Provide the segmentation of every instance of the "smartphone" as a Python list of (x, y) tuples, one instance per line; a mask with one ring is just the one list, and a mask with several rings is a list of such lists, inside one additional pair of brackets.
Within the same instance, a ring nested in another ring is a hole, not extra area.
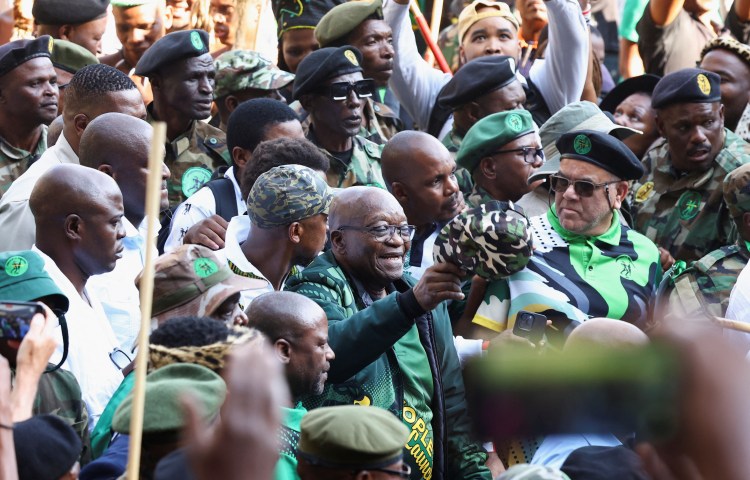
[(45, 314), (44, 308), (40, 304), (32, 302), (22, 302), (0, 301), (0, 338), (10, 340), (22, 340), (28, 331), (31, 320), (36, 313)]
[(513, 329), (513, 334), (527, 339), (534, 344), (538, 344), (542, 339), (544, 335), (547, 322), (547, 316), (522, 310), (517, 313)]

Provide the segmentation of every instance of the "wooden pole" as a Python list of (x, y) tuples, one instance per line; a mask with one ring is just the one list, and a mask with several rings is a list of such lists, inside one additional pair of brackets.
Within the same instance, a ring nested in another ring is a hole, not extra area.
[(430, 28), (428, 25), (426, 20), (415, 0), (411, 0), (410, 5), (410, 9), (416, 20), (423, 37), (431, 50), (441, 70), (446, 73), (452, 73), (441, 51), (437, 45), (437, 42), (433, 40)]
[(136, 357), (134, 393), (130, 426), (129, 450), (126, 476), (127, 480), (135, 480), (139, 478), (140, 457), (142, 441), (143, 422), (145, 401), (145, 387), (151, 319), (154, 279), (154, 268), (161, 190), (164, 149), (166, 134), (166, 123), (157, 121), (154, 125), (148, 164), (149, 171), (147, 181), (145, 212), (148, 220), (145, 261), (140, 289), (141, 323), (138, 339), (138, 349)]
[(746, 333), (750, 333), (750, 324), (720, 317), (713, 317), (712, 321), (721, 327), (729, 329)]
[[(431, 37), (433, 41), (437, 44), (439, 39), (440, 28), (442, 19), (443, 9), (444, 4), (443, 0), (434, 0), (430, 24)], [(434, 56), (431, 55), (429, 61), (432, 65), (434, 62)]]

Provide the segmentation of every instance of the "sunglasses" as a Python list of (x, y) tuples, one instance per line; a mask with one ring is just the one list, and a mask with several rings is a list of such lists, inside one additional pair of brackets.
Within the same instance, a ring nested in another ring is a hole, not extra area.
[(326, 96), (335, 101), (339, 101), (346, 100), (351, 92), (353, 91), (358, 98), (368, 98), (373, 96), (375, 92), (375, 82), (371, 79), (365, 79), (354, 82), (340, 82), (334, 83), (328, 86), (317, 89), (316, 93)]
[(618, 181), (620, 180), (601, 183), (595, 183), (585, 180), (581, 180), (571, 181), (571, 180), (559, 175), (551, 175), (549, 178), (552, 190), (558, 193), (565, 193), (572, 183), (575, 193), (580, 197), (591, 197), (597, 188), (606, 187), (611, 184), (620, 182)]
[(523, 153), (523, 158), (525, 163), (530, 164), (536, 163), (535, 162), (536, 157), (541, 158), (544, 163), (545, 157), (544, 152), (542, 148), (538, 148), (527, 146), (514, 149), (504, 150), (500, 150), (493, 152), (493, 154), (508, 153)]

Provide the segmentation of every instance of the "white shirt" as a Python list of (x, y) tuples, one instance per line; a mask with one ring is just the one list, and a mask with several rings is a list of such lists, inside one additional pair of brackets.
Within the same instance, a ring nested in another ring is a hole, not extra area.
[[(741, 271), (732, 290), (726, 314), (726, 318), (746, 323), (750, 323), (750, 264)], [(724, 335), (732, 343), (742, 349), (743, 353), (750, 351), (750, 334), (743, 333), (738, 331), (724, 329)]]
[(0, 199), (0, 233), (0, 251), (19, 250), (27, 250), (34, 244), (36, 231), (34, 218), (29, 206), (29, 200), (31, 193), (39, 178), (53, 166), (61, 164), (79, 164), (79, 159), (63, 134), (61, 134), (56, 144), (46, 150), (38, 160), (30, 166), (28, 170), (12, 183), (9, 189)]
[[(200, 221), (209, 217), (217, 213), (216, 202), (214, 195), (210, 188), (204, 186), (192, 195), (184, 202), (177, 207), (174, 213), (170, 227), (170, 233), (165, 243), (164, 249), (167, 254), (183, 244), (183, 237), (189, 229)], [(235, 176), (233, 165), (225, 172), (224, 177), (230, 179), (234, 187), (235, 197), (238, 215), (244, 214), (247, 210), (246, 202), (243, 200), (239, 184)]]
[[(69, 342), (68, 356), (62, 368), (71, 372), (76, 378), (80, 386), (90, 420), (88, 429), (93, 429), (99, 417), (123, 379), (121, 371), (112, 361), (109, 356), (119, 345), (100, 303), (93, 291), (85, 287), (84, 295), (88, 298), (88, 302), (81, 297), (73, 285), (58, 267), (53, 260), (33, 245), (32, 249), (42, 257), (45, 263), (45, 269), (52, 279), (71, 303), (65, 316), (67, 323)], [(62, 332), (59, 326), (54, 330), (58, 346), (49, 361), (56, 365), (62, 357), (63, 349)]]

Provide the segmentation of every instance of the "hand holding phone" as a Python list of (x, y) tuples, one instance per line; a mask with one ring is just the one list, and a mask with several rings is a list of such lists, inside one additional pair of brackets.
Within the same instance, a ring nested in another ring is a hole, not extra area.
[(28, 302), (1, 301), (0, 304), (0, 338), (8, 340), (22, 340), (28, 332), (31, 321), (35, 314), (45, 315), (44, 307), (40, 303)]
[(522, 310), (517, 313), (513, 329), (513, 334), (525, 338), (536, 345), (541, 341), (544, 335), (547, 322), (547, 316)]

